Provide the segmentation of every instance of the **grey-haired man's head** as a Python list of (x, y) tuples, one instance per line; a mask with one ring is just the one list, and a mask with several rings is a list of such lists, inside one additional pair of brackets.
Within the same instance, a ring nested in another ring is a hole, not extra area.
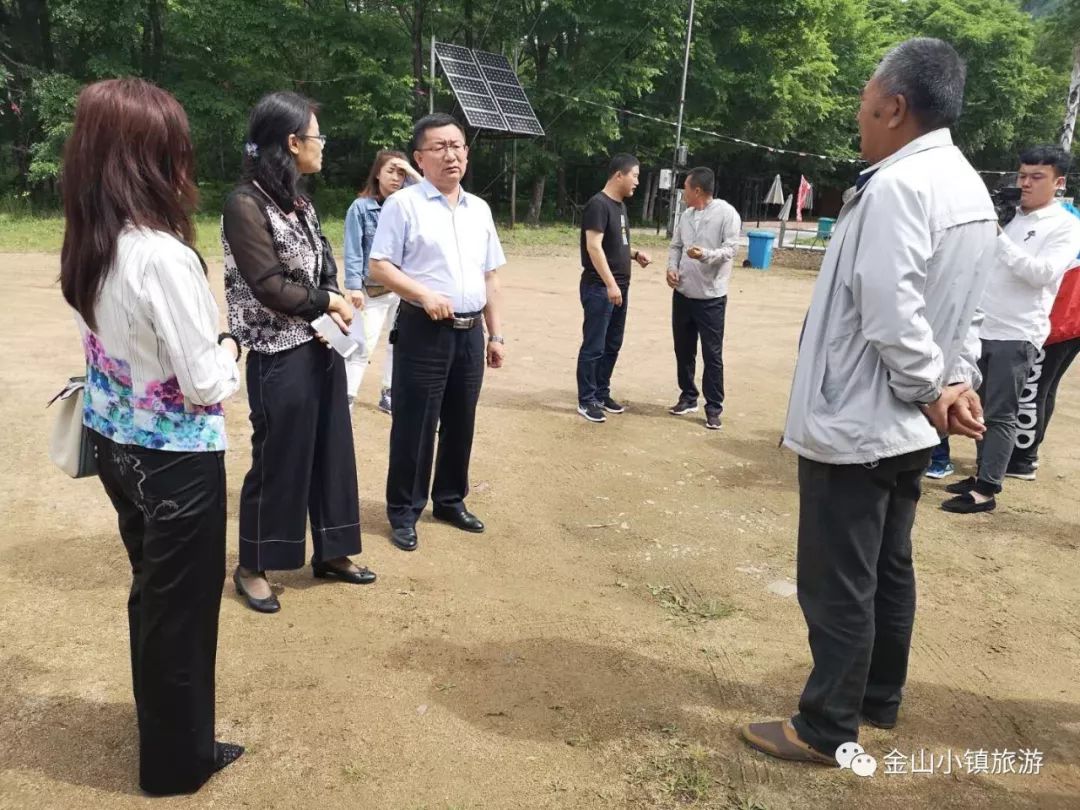
[(951, 127), (956, 123), (962, 110), (966, 71), (965, 64), (953, 47), (942, 40), (930, 38), (914, 38), (901, 43), (887, 52), (863, 90), (858, 119), (863, 157), (873, 164), (882, 160), (919, 136), (938, 129)]

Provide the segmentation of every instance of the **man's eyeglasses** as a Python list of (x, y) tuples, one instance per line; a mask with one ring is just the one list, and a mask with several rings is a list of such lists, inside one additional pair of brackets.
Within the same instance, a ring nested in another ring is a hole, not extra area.
[(459, 142), (447, 143), (449, 142), (441, 142), (419, 150), (425, 152), (429, 152), (438, 157), (444, 156), (451, 152), (458, 156), (465, 154), (467, 150), (466, 144)]
[(327, 137), (323, 134), (316, 135), (300, 135), (296, 137), (301, 140), (306, 140), (311, 139), (320, 141), (321, 145), (325, 146), (327, 142)]

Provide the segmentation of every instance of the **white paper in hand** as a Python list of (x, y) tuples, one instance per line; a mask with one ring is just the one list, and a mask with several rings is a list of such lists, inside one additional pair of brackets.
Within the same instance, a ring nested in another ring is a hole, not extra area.
[(357, 343), (341, 331), (338, 325), (328, 313), (324, 314), (310, 324), (316, 332), (328, 342), (343, 358), (347, 358), (358, 349)]

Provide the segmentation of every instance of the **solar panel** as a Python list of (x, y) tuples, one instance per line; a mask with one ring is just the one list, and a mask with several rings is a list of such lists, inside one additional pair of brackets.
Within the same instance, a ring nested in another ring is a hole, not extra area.
[(458, 76), (466, 78), (481, 79), (483, 78), (477, 66), (471, 62), (465, 62), (448, 58), (441, 61), (444, 71), (448, 76)]
[(504, 131), (508, 130), (505, 120), (501, 114), (497, 112), (488, 112), (471, 108), (463, 108), (467, 123), (471, 126), (478, 128), (489, 129)]
[(500, 54), (473, 50), (447, 43), (435, 42), (433, 50), (469, 126), (519, 135), (543, 135), (544, 131), (508, 59)]
[(438, 41), (435, 45), (437, 55), (441, 58), (449, 58), (469, 62), (474, 62), (472, 51), (464, 47)]
[(494, 98), (501, 99), (513, 100), (527, 103), (528, 99), (521, 87), (495, 83), (490, 85)]

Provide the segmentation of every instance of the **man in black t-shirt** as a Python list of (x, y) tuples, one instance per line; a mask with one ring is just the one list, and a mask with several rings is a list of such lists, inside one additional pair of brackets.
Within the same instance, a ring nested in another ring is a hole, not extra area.
[(580, 284), (580, 298), (584, 313), (583, 340), (577, 363), (578, 413), (591, 422), (606, 422), (605, 412), (622, 413), (625, 408), (610, 396), (610, 379), (623, 341), (632, 260), (644, 267), (650, 263), (649, 255), (631, 248), (628, 218), (624, 200), (632, 195), (639, 182), (639, 162), (630, 154), (617, 154), (610, 161), (608, 179), (603, 189), (592, 197), (584, 208), (580, 241), (581, 260), (583, 269)]

